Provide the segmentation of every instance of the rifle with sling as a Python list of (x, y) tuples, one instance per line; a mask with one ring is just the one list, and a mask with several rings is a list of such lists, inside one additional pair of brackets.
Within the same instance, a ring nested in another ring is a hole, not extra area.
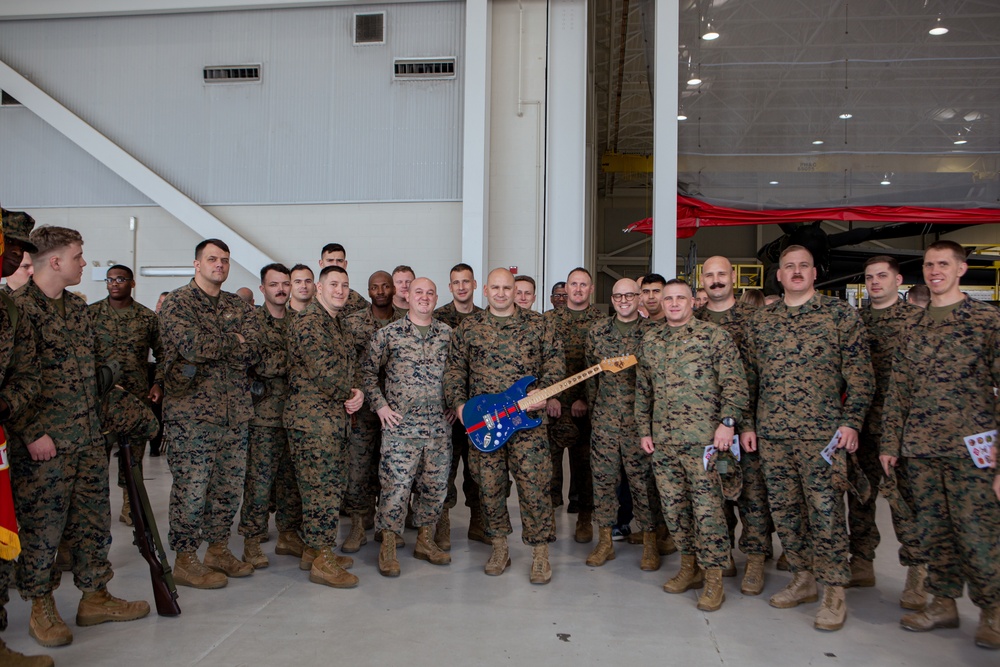
[(153, 513), (142, 478), (142, 472), (138, 462), (134, 460), (127, 437), (118, 437), (119, 453), (119, 465), (124, 475), (133, 524), (134, 543), (149, 566), (157, 613), (161, 616), (178, 616), (182, 611), (177, 602), (178, 595), (171, 568), (160, 538)]

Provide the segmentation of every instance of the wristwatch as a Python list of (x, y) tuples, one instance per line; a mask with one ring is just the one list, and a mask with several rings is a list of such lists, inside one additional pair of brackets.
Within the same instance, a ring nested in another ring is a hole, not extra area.
[(726, 417), (721, 420), (722, 425), (728, 427), (735, 427), (736, 423), (735, 419), (731, 417)]

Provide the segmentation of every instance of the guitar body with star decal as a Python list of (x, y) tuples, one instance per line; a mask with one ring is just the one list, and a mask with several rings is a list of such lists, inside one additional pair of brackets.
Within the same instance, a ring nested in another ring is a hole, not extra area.
[(533, 417), (528, 414), (528, 407), (544, 401), (577, 384), (604, 371), (618, 372), (638, 363), (634, 354), (620, 357), (608, 358), (581, 372), (528, 396), (527, 389), (537, 381), (534, 376), (525, 376), (500, 393), (479, 395), (469, 400), (463, 407), (463, 422), (471, 442), (479, 451), (492, 452), (503, 446), (516, 431), (538, 427), (543, 422), (541, 417)]

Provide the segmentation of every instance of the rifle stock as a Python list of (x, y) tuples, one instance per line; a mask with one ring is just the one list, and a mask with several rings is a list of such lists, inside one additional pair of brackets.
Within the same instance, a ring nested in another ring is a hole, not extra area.
[(181, 612), (177, 600), (178, 596), (170, 565), (160, 539), (153, 514), (142, 478), (141, 468), (133, 458), (127, 437), (119, 437), (119, 464), (123, 470), (133, 523), (134, 542), (143, 557), (149, 565), (157, 613), (161, 616), (178, 616)]

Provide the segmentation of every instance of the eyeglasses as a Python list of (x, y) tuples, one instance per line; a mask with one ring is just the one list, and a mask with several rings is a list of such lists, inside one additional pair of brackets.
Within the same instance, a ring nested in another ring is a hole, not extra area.
[(640, 295), (637, 293), (623, 293), (619, 294), (612, 294), (611, 297), (612, 301), (616, 302), (620, 302), (624, 299), (626, 302), (630, 302), (636, 299)]
[(567, 294), (552, 294), (551, 297), (552, 300), (566, 300), (567, 298)]
[(105, 282), (110, 285), (113, 284), (122, 284), (130, 281), (129, 278), (118, 276), (120, 277), (109, 277), (105, 279)]

